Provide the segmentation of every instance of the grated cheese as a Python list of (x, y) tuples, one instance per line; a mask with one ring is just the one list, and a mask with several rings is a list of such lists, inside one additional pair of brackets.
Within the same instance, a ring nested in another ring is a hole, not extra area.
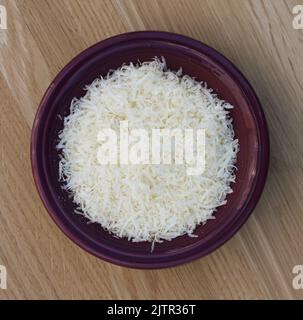
[[(78, 206), (76, 213), (82, 213), (90, 222), (99, 223), (104, 228), (118, 237), (126, 237), (133, 242), (148, 241), (153, 243), (171, 239), (186, 234), (192, 237), (196, 227), (214, 218), (214, 213), (217, 207), (226, 204), (226, 195), (232, 192), (230, 184), (235, 181), (234, 166), (239, 145), (235, 138), (229, 111), (233, 106), (219, 99), (205, 83), (199, 83), (187, 75), (182, 75), (182, 69), (176, 72), (168, 70), (164, 59), (156, 59), (136, 65), (131, 63), (109, 73), (105, 78), (100, 77), (86, 87), (87, 94), (79, 99), (73, 99), (70, 108), (70, 115), (64, 118), (64, 129), (60, 133), (57, 148), (63, 153), (59, 165), (59, 178), (65, 189), (71, 193), (73, 200)], [(205, 173), (195, 176), (186, 175), (186, 165), (130, 165), (100, 165), (97, 160), (97, 152), (99, 144), (97, 137), (100, 129), (111, 128), (118, 131), (120, 120), (129, 122), (129, 127), (149, 129), (160, 128), (200, 128), (205, 129), (206, 137)]]

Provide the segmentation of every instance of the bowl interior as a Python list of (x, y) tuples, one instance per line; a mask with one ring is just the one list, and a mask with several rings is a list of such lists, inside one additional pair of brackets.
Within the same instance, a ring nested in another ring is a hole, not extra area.
[[(125, 40), (121, 39), (108, 40), (89, 49), (73, 60), (59, 75), (50, 87), (41, 104), (34, 125), (33, 153), (37, 160), (33, 168), (36, 182), (43, 201), (51, 215), (64, 232), (80, 245), (96, 255), (112, 262), (130, 266), (153, 265), (158, 266), (177, 264), (182, 260), (188, 260), (195, 255), (201, 255), (210, 251), (218, 245), (222, 238), (227, 238), (233, 227), (242, 217), (256, 184), (260, 154), (260, 135), (256, 118), (255, 99), (250, 93), (250, 88), (240, 85), (238, 79), (226, 69), (224, 57), (214, 55), (214, 51), (208, 47), (197, 49), (197, 47), (185, 45), (182, 41), (173, 41), (143, 37)], [(59, 132), (63, 127), (63, 117), (69, 114), (70, 103), (73, 97), (80, 97), (85, 94), (84, 87), (101, 75), (106, 75), (110, 69), (116, 69), (124, 63), (150, 60), (156, 56), (164, 56), (170, 69), (176, 70), (182, 67), (184, 73), (196, 78), (200, 81), (205, 81), (221, 98), (236, 106), (231, 112), (236, 137), (240, 143), (240, 149), (237, 159), (237, 165), (236, 183), (232, 185), (234, 192), (228, 196), (226, 205), (219, 207), (215, 215), (217, 219), (209, 221), (206, 225), (197, 227), (195, 233), (199, 237), (193, 238), (184, 236), (156, 245), (153, 253), (150, 252), (151, 243), (133, 243), (123, 239), (118, 239), (114, 237), (97, 224), (87, 224), (87, 220), (81, 216), (73, 213), (75, 206), (66, 192), (58, 181), (58, 167), (59, 157), (56, 147)]]

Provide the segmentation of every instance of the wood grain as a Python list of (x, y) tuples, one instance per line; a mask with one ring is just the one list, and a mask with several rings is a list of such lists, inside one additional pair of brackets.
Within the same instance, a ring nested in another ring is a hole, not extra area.
[[(8, 30), (0, 30), (0, 86), (1, 98), (0, 129), (1, 137), (0, 202), (0, 264), (5, 265), (8, 273), (8, 290), (0, 290), (0, 299), (173, 299), (258, 299), (275, 298), (282, 299), (303, 298), (303, 290), (293, 290), (292, 284), (294, 264), (303, 264), (303, 165), (303, 137), (303, 30), (293, 30), (292, 25), (292, 8), (298, 1), (268, 0), (105, 0), (47, 0), (0, 0), (0, 4), (5, 5), (8, 13)], [(132, 270), (105, 263), (84, 252), (65, 237), (50, 219), (39, 198), (32, 179), (29, 157), (30, 131), (37, 105), (51, 80), (72, 57), (97, 41), (122, 32), (147, 29), (171, 31), (184, 34), (203, 41), (221, 52), (237, 65), (253, 85), (262, 103), (269, 125), (271, 144), (271, 165), (267, 183), (262, 198), (250, 219), (235, 237), (213, 254), (192, 263), (172, 269), (152, 271)]]

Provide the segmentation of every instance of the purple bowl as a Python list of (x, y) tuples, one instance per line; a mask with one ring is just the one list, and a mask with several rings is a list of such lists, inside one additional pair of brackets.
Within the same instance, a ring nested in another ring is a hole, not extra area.
[[(31, 158), (33, 175), (40, 197), (53, 220), (68, 237), (81, 247), (97, 257), (118, 265), (136, 268), (160, 268), (176, 266), (204, 256), (217, 248), (234, 235), (247, 219), (254, 208), (261, 194), (267, 175), (269, 159), (269, 144), (267, 127), (263, 112), (256, 94), (246, 79), (230, 61), (213, 49), (200, 42), (178, 34), (163, 32), (144, 31), (122, 34), (97, 43), (74, 58), (57, 76), (47, 90), (39, 106), (32, 129), (31, 146)], [(195, 234), (199, 236), (195, 238), (184, 236), (156, 245), (153, 253), (150, 252), (151, 244), (147, 242), (133, 243), (123, 238), (118, 240), (97, 224), (87, 224), (86, 218), (73, 213), (74, 205), (58, 181), (58, 168), (59, 156), (56, 148), (58, 133), (63, 127), (62, 118), (68, 114), (70, 103), (73, 97), (80, 97), (85, 94), (83, 87), (101, 75), (106, 75), (109, 70), (118, 68), (124, 63), (150, 60), (156, 56), (164, 56), (170, 69), (176, 70), (182, 67), (184, 72), (201, 81), (205, 81), (222, 98), (235, 106), (231, 113), (236, 137), (241, 142), (237, 160), (238, 171), (232, 194), (228, 195), (227, 204), (216, 211), (216, 220), (210, 220), (206, 225), (197, 227)]]

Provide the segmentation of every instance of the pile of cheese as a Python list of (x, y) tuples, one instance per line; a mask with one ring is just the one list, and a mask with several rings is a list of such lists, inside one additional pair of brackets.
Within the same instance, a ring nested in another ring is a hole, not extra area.
[[(239, 144), (235, 138), (229, 111), (233, 106), (219, 99), (205, 83), (198, 82), (187, 75), (182, 75), (182, 70), (172, 71), (168, 69), (164, 59), (156, 59), (136, 65), (131, 63), (111, 72), (105, 77), (98, 78), (85, 88), (87, 92), (84, 97), (71, 101), (70, 113), (64, 120), (64, 127), (59, 136), (58, 148), (61, 158), (59, 165), (59, 178), (63, 186), (71, 195), (73, 200), (78, 206), (77, 212), (88, 218), (89, 222), (98, 223), (106, 230), (118, 237), (126, 237), (131, 241), (137, 242), (141, 241), (160, 242), (186, 234), (193, 237), (196, 227), (214, 218), (214, 213), (217, 207), (226, 204), (226, 195), (232, 192), (231, 183), (235, 181), (235, 163)], [(186, 175), (186, 165), (147, 164), (143, 165), (101, 165), (97, 158), (97, 151), (100, 145), (97, 138), (100, 129), (109, 128), (119, 131), (119, 122), (127, 120), (130, 129), (135, 128), (153, 129), (158, 128), (205, 129), (206, 145), (205, 169), (203, 174), (194, 176)]]

